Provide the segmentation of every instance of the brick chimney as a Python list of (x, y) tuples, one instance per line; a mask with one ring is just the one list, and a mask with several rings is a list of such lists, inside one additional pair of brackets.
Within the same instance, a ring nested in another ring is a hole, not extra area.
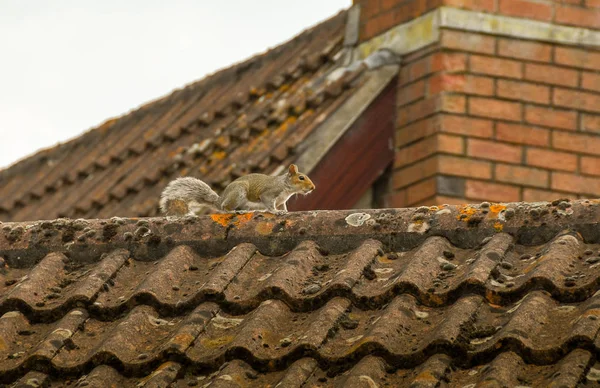
[(386, 205), (395, 207), (480, 201), (532, 201), (562, 198), (600, 197), (600, 44), (600, 0), (354, 0), (354, 8), (359, 10), (357, 52), (363, 57), (380, 48), (389, 48), (402, 56), (397, 102), (396, 156)]

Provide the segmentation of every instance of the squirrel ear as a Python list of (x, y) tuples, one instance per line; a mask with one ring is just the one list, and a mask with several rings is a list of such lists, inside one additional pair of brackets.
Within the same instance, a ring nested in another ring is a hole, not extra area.
[(295, 164), (291, 164), (289, 167), (289, 174), (292, 175), (296, 175), (298, 172), (297, 166)]

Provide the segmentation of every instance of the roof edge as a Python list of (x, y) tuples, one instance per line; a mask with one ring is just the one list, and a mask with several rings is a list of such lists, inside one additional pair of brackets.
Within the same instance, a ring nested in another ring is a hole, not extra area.
[(389, 65), (370, 71), (366, 82), (356, 91), (331, 115), (308, 137), (302, 145), (302, 148), (306, 150), (299, 157), (296, 162), (303, 170), (309, 173), (315, 168), (337, 142), (352, 126), (355, 122), (381, 93), (398, 73), (399, 69), (399, 65)]
[(379, 239), (388, 250), (401, 251), (414, 248), (433, 236), (442, 236), (459, 248), (473, 248), (485, 243), (487, 238), (499, 233), (507, 233), (515, 238), (515, 243), (526, 245), (538, 245), (550, 241), (563, 233), (573, 234), (587, 243), (600, 243), (600, 199), (570, 201), (566, 199), (552, 202), (518, 203), (484, 203), (473, 205), (449, 205), (395, 209), (292, 212), (281, 216), (260, 212), (252, 212), (241, 214), (214, 214), (206, 216), (179, 218), (175, 217), (139, 218), (124, 219), (115, 217), (108, 220), (61, 219), (50, 221), (4, 223), (0, 225), (0, 255), (10, 267), (31, 267), (50, 252), (60, 252), (73, 259), (86, 262), (99, 260), (102, 254), (118, 249), (127, 249), (133, 257), (139, 260), (154, 260), (166, 254), (177, 245), (188, 245), (204, 256), (216, 257), (224, 254), (241, 243), (253, 243), (261, 253), (272, 256), (284, 254), (305, 240), (312, 240), (331, 253), (344, 253), (356, 248), (367, 239)]

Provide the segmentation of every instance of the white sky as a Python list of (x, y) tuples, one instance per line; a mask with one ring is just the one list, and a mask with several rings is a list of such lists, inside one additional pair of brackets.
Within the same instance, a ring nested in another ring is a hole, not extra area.
[(311, 26), (350, 6), (352, 0), (211, 0), (0, 0), (0, 169), (38, 150), (63, 142), (112, 117), (119, 116), (145, 103), (201, 78), (214, 71), (240, 61), (285, 41)]

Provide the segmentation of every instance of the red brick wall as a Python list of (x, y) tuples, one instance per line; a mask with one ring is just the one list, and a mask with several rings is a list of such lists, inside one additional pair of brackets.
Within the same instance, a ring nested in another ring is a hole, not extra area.
[(353, 3), (361, 5), (361, 11), (359, 37), (360, 41), (364, 41), (382, 33), (395, 25), (407, 22), (417, 17), (438, 6), (439, 0), (354, 0)]
[(409, 21), (439, 6), (449, 6), (471, 10), (556, 23), (560, 24), (596, 28), (600, 28), (600, 0), (354, 0), (353, 4), (361, 4), (360, 31), (360, 41), (364, 41), (382, 33), (395, 25)]
[[(396, 153), (390, 193), (386, 199), (386, 206), (403, 207), (425, 204), (460, 203), (482, 201), (532, 201), (562, 198), (600, 197), (600, 50), (444, 29), (438, 43), (404, 57), (398, 84), (397, 107)], [(354, 0), (361, 5), (360, 41), (365, 41), (398, 24), (406, 22), (441, 5), (572, 26), (600, 29), (600, 0)]]
[(387, 205), (399, 207), (439, 203), (462, 203), (470, 201), (526, 201), (549, 200), (565, 197), (600, 197), (600, 65), (600, 52), (565, 46), (456, 31), (444, 30), (440, 44), (405, 57), (399, 80), (398, 115), (395, 164), (392, 181), (393, 189)]

